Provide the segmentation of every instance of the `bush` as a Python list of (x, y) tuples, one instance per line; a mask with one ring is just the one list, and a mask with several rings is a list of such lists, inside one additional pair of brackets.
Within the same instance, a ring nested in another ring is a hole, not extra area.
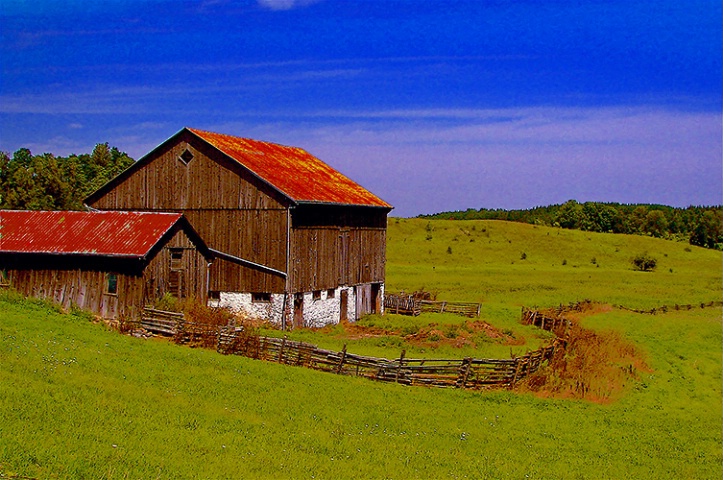
[(646, 253), (638, 255), (631, 260), (631, 262), (635, 267), (637, 269), (641, 271), (651, 271), (655, 269), (657, 265), (657, 260)]

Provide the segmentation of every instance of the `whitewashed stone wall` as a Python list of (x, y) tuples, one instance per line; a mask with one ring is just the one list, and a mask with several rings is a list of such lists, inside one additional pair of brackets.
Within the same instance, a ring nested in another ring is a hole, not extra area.
[(317, 328), (332, 324), (339, 323), (340, 313), (340, 308), (339, 289), (334, 289), (334, 295), (330, 298), (327, 290), (321, 290), (319, 299), (313, 299), (313, 292), (304, 293), (303, 308), (304, 323), (306, 327)]
[[(354, 286), (347, 287), (337, 287), (330, 298), (328, 290), (322, 290), (319, 298), (315, 300), (312, 292), (303, 293), (303, 313), (305, 326), (316, 328), (339, 323), (341, 310), (341, 293), (344, 289), (348, 292), (347, 317), (351, 322), (356, 320), (356, 296)], [(209, 306), (227, 308), (235, 312), (242, 312), (250, 317), (269, 321), (276, 324), (281, 325), (284, 305), (284, 294), (271, 294), (269, 302), (253, 302), (251, 293), (229, 292), (220, 292), (218, 300), (209, 300)], [(293, 295), (289, 295), (287, 306), (288, 323), (293, 322)], [(380, 294), (384, 296), (384, 283), (380, 289)], [(383, 301), (381, 307), (383, 314)]]
[(229, 309), (234, 312), (241, 312), (253, 318), (268, 320), (274, 323), (281, 324), (284, 294), (271, 294), (270, 302), (253, 302), (251, 293), (229, 292), (220, 292), (220, 298), (211, 306), (216, 306)]

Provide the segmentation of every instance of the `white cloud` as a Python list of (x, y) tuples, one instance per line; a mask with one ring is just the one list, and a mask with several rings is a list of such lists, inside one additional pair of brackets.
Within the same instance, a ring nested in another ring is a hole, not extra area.
[(290, 10), (299, 7), (303, 7), (320, 1), (322, 0), (256, 0), (261, 7), (273, 10), (281, 11), (282, 10)]

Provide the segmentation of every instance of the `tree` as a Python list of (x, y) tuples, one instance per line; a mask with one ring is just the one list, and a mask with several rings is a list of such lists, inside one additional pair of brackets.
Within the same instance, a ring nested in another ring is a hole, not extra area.
[(643, 271), (651, 271), (655, 269), (657, 265), (657, 260), (650, 256), (646, 252), (638, 255), (631, 260), (636, 269)]
[(710, 248), (720, 248), (723, 243), (723, 222), (720, 213), (709, 210), (703, 213), (699, 219), (690, 237), (690, 244)]
[(651, 210), (646, 214), (643, 226), (644, 232), (658, 238), (666, 237), (668, 232), (668, 221), (664, 213), (659, 210)]
[(555, 217), (555, 223), (563, 228), (572, 229), (578, 228), (582, 215), (582, 207), (576, 200), (569, 200), (562, 205), (559, 210), (557, 215)]
[(72, 155), (68, 157), (57, 157), (51, 154), (33, 155), (26, 147), (16, 151), (11, 158), (5, 152), (0, 152), (0, 208), (58, 210), (75, 210), (83, 208), (83, 199), (115, 176), (134, 162), (128, 155), (114, 147), (111, 148), (106, 144), (97, 144), (92, 154)]

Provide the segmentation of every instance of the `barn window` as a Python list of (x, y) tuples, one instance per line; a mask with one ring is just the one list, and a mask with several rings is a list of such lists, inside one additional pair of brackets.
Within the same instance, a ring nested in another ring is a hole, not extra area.
[(182, 270), (183, 266), (183, 249), (179, 248), (170, 248), (170, 267), (172, 271)]
[(117, 274), (115, 273), (109, 273), (108, 272), (107, 277), (106, 293), (111, 294), (117, 294)]
[(320, 300), (321, 298), (321, 290), (317, 290), (313, 291), (313, 300)]
[(185, 165), (187, 165), (192, 161), (194, 157), (193, 153), (189, 150), (185, 149), (183, 153), (179, 156), (179, 160)]
[(335, 298), (335, 289), (332, 288), (327, 290), (327, 298), (330, 299)]
[(271, 294), (269, 293), (252, 293), (252, 302), (255, 303), (270, 303), (271, 301)]
[(209, 290), (208, 295), (209, 300), (219, 301), (220, 299), (220, 291), (210, 291)]

